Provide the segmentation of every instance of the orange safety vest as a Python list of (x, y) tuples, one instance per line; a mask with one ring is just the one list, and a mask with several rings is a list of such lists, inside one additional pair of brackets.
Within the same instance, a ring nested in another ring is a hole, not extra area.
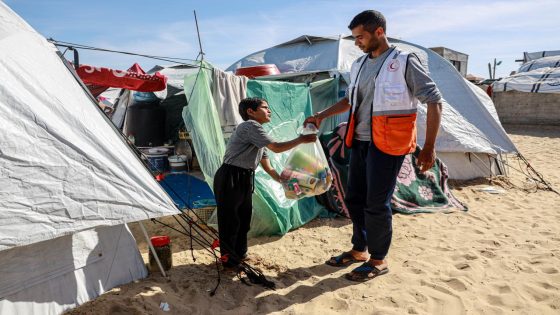
[[(416, 121), (418, 100), (411, 93), (407, 86), (405, 78), (406, 65), (409, 53), (392, 47), (375, 78), (374, 100), (371, 106), (371, 137), (377, 148), (386, 154), (398, 156), (414, 152), (416, 145)], [(352, 66), (350, 75), (351, 81), (349, 88), (350, 93), (349, 100), (352, 106), (350, 112), (345, 138), (345, 145), (351, 148), (355, 130), (357, 106), (357, 91), (361, 70), (367, 59), (367, 55), (356, 60)]]

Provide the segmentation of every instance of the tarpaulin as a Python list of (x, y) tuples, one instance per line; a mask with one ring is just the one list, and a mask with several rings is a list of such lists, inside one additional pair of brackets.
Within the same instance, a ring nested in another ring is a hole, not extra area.
[[(102, 67), (97, 67), (89, 65), (80, 65), (77, 71), (78, 75), (87, 86), (117, 87), (142, 92), (151, 92), (165, 90), (167, 78), (158, 72), (152, 75), (146, 74), (142, 68), (136, 63), (125, 71)], [(89, 89), (93, 91), (91, 87)]]

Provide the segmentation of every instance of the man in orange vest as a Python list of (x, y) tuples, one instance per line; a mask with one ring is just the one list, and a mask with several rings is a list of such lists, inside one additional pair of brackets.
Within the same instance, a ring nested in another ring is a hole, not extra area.
[(366, 54), (355, 61), (351, 67), (350, 81), (345, 98), (328, 108), (305, 119), (305, 124), (313, 123), (318, 127), (323, 119), (350, 110), (345, 139), (345, 143), (351, 150), (347, 188), (345, 200), (353, 223), (352, 249), (325, 262), (331, 266), (344, 267), (357, 262), (364, 263), (345, 276), (350, 280), (357, 281), (365, 281), (388, 272), (386, 257), (390, 246), (392, 235), (392, 210), (390, 204), (398, 175), (405, 156), (416, 149), (416, 123), (417, 107), (420, 102), (427, 104), (426, 140), (417, 160), (422, 173), (434, 165), (436, 155), (434, 147), (441, 119), (442, 96), (417, 55), (390, 45), (386, 36), (386, 20), (380, 12), (368, 9), (354, 17), (349, 26), (357, 46)]

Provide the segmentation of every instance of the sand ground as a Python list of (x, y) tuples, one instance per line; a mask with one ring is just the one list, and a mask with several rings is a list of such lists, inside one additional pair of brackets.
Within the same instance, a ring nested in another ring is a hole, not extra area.
[[(114, 289), (97, 299), (69, 312), (78, 314), (322, 314), (560, 314), (560, 196), (548, 191), (526, 192), (535, 186), (521, 174), (511, 169), (510, 185), (502, 180), (481, 179), (467, 182), (451, 182), (454, 193), (469, 206), (469, 211), (444, 214), (395, 215), (393, 243), (388, 257), (390, 273), (365, 283), (350, 282), (343, 277), (352, 267), (339, 269), (324, 265), (326, 258), (350, 248), (351, 225), (348, 219), (319, 219), (282, 237), (263, 237), (250, 240), (250, 263), (263, 271), (268, 278), (276, 283), (276, 291), (267, 290), (260, 286), (246, 286), (233, 276), (222, 274), (221, 284), (214, 297), (208, 295), (216, 283), (216, 268), (211, 257), (198, 247), (194, 251), (194, 263), (186, 238), (150, 222), (145, 222), (152, 234), (164, 233), (172, 236), (174, 265), (167, 280), (156, 273), (144, 280)], [(560, 161), (557, 156), (560, 145), (560, 127), (505, 126), (519, 150), (544, 177), (560, 192)], [(147, 262), (146, 246), (133, 223), (131, 227), (137, 237), (143, 256)], [(492, 194), (478, 190), (489, 185), (501, 189), (504, 193)], [(159, 309), (160, 302), (167, 302), (171, 308), (167, 313)], [(509, 159), (512, 166), (519, 168), (515, 159)]]

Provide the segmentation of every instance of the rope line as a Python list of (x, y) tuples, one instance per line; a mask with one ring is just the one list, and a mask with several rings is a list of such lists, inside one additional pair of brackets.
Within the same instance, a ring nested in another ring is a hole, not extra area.
[(163, 61), (174, 63), (177, 63), (195, 68), (203, 67), (203, 66), (195, 64), (198, 60), (194, 59), (174, 57), (170, 57), (153, 55), (144, 54), (132, 52), (108, 49), (91, 46), (80, 44), (67, 42), (63, 41), (59, 41), (52, 38), (46, 40), (57, 46), (64, 47), (68, 49), (79, 49), (96, 51), (122, 54), (141, 57)]

